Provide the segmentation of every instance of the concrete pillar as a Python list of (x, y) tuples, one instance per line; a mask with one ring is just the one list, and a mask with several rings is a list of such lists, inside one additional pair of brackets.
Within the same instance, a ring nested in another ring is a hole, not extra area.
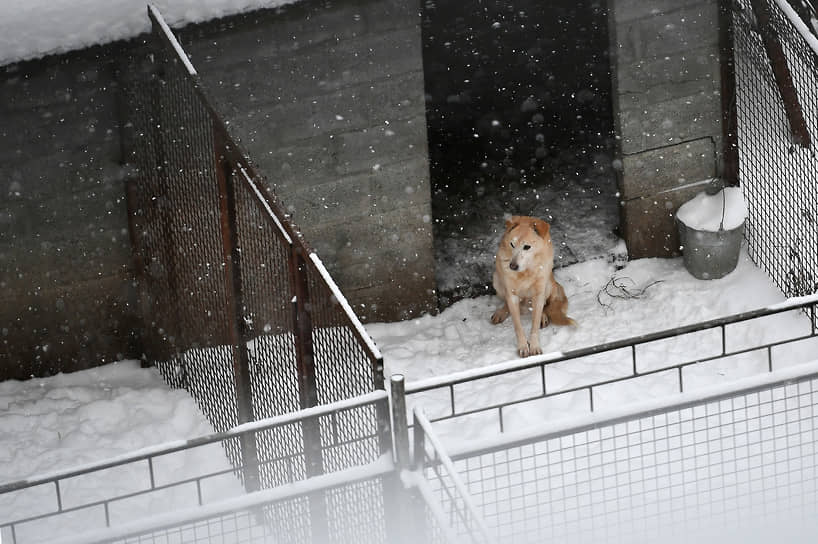
[(679, 206), (704, 188), (699, 182), (717, 177), (721, 174), (722, 120), (720, 81), (718, 0), (609, 0), (613, 95), (617, 149), (615, 163), (622, 207), (622, 232), (631, 258), (671, 256), (680, 254), (674, 215)]

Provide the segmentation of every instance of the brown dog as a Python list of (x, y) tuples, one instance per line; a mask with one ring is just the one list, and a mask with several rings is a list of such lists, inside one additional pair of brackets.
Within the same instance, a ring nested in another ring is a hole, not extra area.
[[(491, 320), (494, 324), (501, 323), (511, 314), (517, 339), (518, 354), (523, 357), (542, 353), (539, 337), (539, 328), (552, 323), (559, 325), (576, 325), (575, 321), (565, 315), (568, 302), (563, 288), (553, 277), (554, 250), (550, 236), (550, 225), (542, 220), (525, 216), (514, 216), (506, 222), (506, 230), (501, 240), (496, 257), (493, 284), (497, 294), (505, 303), (493, 313)], [(522, 328), (520, 314), (521, 304), (530, 303), (532, 310), (532, 327), (528, 340)]]

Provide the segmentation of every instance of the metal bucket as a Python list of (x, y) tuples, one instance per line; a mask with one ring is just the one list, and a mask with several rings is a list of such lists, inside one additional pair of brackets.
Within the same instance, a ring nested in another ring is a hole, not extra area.
[(744, 230), (744, 223), (733, 229), (714, 231), (703, 231), (691, 228), (682, 222), (677, 220), (678, 230), (682, 247), (684, 266), (696, 278), (705, 280), (721, 278), (734, 270), (737, 266)]

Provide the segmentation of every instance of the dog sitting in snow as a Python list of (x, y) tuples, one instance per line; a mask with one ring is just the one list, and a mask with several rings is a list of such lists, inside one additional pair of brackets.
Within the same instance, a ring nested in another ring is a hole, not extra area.
[[(558, 325), (576, 325), (575, 321), (566, 315), (568, 301), (563, 288), (555, 279), (553, 273), (554, 252), (550, 234), (550, 225), (542, 220), (525, 216), (514, 216), (505, 223), (506, 228), (496, 255), (493, 286), (504, 304), (493, 313), (491, 320), (493, 324), (499, 324), (511, 315), (517, 340), (517, 348), (520, 358), (542, 353), (538, 329), (552, 323)], [(532, 312), (532, 326), (530, 335), (526, 338), (521, 321), (521, 308), (525, 304), (530, 305)]]

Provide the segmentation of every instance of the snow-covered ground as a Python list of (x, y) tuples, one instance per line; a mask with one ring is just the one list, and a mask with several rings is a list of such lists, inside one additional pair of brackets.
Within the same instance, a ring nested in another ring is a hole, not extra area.
[[(0, 384), (0, 480), (7, 482), (106, 458), (158, 443), (206, 434), (212, 429), (186, 393), (168, 388), (154, 369), (141, 369), (136, 362), (126, 361), (92, 370), (23, 382), (9, 381)], [(625, 263), (612, 259), (597, 259), (559, 269), (557, 273), (570, 299), (570, 315), (580, 323), (576, 328), (548, 328), (541, 331), (544, 351), (565, 351), (770, 305), (784, 300), (765, 274), (742, 255), (737, 270), (722, 279), (710, 281), (695, 280), (683, 267), (680, 259), (645, 259)], [(424, 316), (410, 321), (366, 325), (385, 357), (387, 374), (403, 373), (410, 382), (474, 368), (515, 358), (514, 336), (510, 322), (494, 326), (488, 321), (497, 301), (491, 295), (460, 301), (437, 316)], [(798, 336), (810, 327), (804, 315), (796, 312), (753, 322), (730, 332), (728, 349), (753, 342)], [(556, 388), (602, 380), (623, 371), (618, 362), (591, 359), (559, 365), (548, 378)], [(596, 407), (598, 412), (674, 392), (676, 385), (659, 374), (651, 383), (608, 388)], [(765, 363), (741, 357), (708, 365), (690, 376), (691, 387), (703, 387), (766, 371)], [(569, 401), (520, 412), (520, 416), (508, 430), (518, 430), (532, 424), (573, 417), (588, 411), (585, 401)], [(192, 474), (229, 466), (219, 445), (170, 460), (165, 468), (177, 477), (187, 469)], [(520, 373), (473, 392), (475, 403), (501, 402), (526, 392), (530, 385), (529, 375)], [(708, 350), (708, 341), (697, 337), (695, 346), (670, 343), (654, 349), (655, 365), (679, 357), (683, 352)], [(454, 430), (441, 427), (448, 444), (497, 434), (493, 427), (462, 425)], [(818, 352), (814, 343), (799, 345), (777, 357), (782, 366), (807, 362)], [(33, 513), (44, 506), (18, 500), (0, 505), (3, 520)], [(65, 491), (83, 499), (101, 494), (101, 482), (93, 479)], [(124, 489), (138, 485), (145, 473), (123, 474), (116, 484)], [(623, 292), (611, 286), (612, 279), (640, 297), (618, 298)], [(128, 513), (114, 512), (119, 522), (147, 511), (135, 509)], [(178, 500), (186, 507), (196, 503), (189, 495), (161, 499)], [(219, 493), (235, 494), (238, 486), (223, 482)], [(152, 504), (147, 512), (168, 507), (166, 502)], [(611, 249), (612, 256), (622, 252), (620, 247)], [(434, 400), (430, 400), (429, 411), (435, 412)]]

